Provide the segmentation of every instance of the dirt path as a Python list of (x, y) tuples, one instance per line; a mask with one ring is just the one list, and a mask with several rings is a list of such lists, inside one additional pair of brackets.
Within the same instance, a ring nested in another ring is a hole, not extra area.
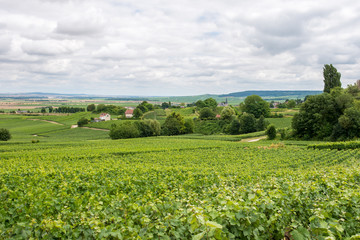
[(263, 139), (266, 139), (267, 136), (263, 136), (261, 137), (252, 138), (242, 139), (241, 142), (256, 142)]
[(60, 125), (64, 125), (64, 124), (53, 121), (48, 120), (36, 119), (29, 119), (27, 120), (37, 121), (41, 121), (50, 123)]
[(94, 130), (105, 131), (109, 131), (111, 130), (105, 129), (95, 128), (85, 127), (81, 127), (79, 128), (84, 128)]

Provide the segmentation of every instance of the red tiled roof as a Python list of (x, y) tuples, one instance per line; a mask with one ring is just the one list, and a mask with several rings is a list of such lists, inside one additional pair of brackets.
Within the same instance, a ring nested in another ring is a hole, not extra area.
[(126, 114), (133, 114), (133, 111), (135, 110), (131, 109), (127, 109), (125, 113)]

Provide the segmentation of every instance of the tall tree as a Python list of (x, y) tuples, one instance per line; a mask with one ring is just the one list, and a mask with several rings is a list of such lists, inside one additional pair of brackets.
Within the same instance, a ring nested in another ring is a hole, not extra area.
[(268, 103), (259, 96), (257, 95), (251, 95), (247, 97), (246, 97), (243, 104), (242, 109), (243, 111), (253, 115), (256, 117), (254, 118), (259, 118), (262, 114), (264, 117), (268, 117), (270, 114), (270, 108)]
[(341, 83), (340, 79), (341, 77), (341, 73), (336, 71), (338, 70), (331, 64), (330, 65), (326, 64), (323, 69), (324, 85), (324, 92), (330, 93), (330, 90), (335, 87), (341, 87)]

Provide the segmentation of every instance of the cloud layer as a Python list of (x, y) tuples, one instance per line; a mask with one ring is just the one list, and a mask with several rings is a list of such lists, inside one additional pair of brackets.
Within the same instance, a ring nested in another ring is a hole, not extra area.
[(318, 90), (323, 88), (322, 75), (323, 64), (333, 64), (342, 74), (342, 85), (352, 84), (360, 77), (360, 31), (356, 31), (360, 26), (360, 2), (355, 0), (333, 1), (298, 1), (272, 0), (268, 1), (200, 0), (165, 1), (161, 0), (147, 1), (140, 0), (130, 1), (60, 0), (56, 1), (44, 0), (5, 0), (0, 2), (0, 93), (33, 91), (122, 95), (190, 95), (210, 93), (226, 93), (247, 90), (272, 90), (307, 89)]

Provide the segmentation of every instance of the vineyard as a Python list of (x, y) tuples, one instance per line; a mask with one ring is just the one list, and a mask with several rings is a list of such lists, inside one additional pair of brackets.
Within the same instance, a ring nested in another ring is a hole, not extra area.
[(308, 149), (304, 146), (290, 146), (282, 144), (260, 143), (255, 144), (201, 139), (186, 139), (167, 137), (121, 140), (99, 140), (76, 142), (6, 143), (0, 145), (0, 239), (56, 239), (60, 238), (79, 239), (282, 239), (286, 236), (292, 239), (360, 239), (360, 172), (359, 163), (360, 153), (357, 149), (343, 151), (324, 149)]

